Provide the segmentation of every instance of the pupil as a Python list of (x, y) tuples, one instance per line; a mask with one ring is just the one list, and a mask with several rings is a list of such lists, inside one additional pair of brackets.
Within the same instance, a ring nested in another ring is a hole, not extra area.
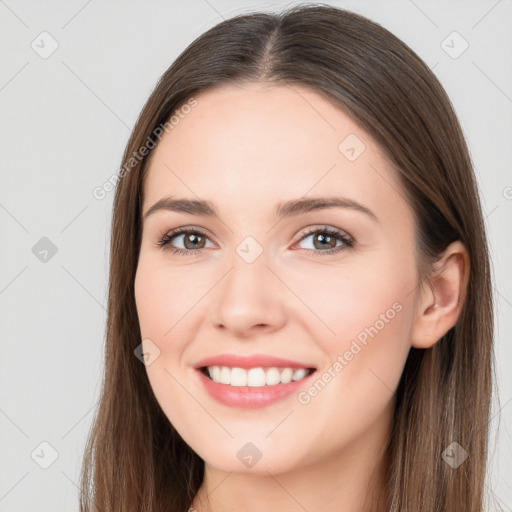
[[(329, 235), (319, 234), (318, 236), (322, 242), (323, 241), (329, 243), (329, 242), (333, 242), (335, 243), (335, 239)], [(330, 245), (330, 247), (332, 247), (332, 243)]]
[(192, 243), (192, 247), (188, 247), (188, 242), (192, 242), (196, 239), (196, 241), (202, 237), (195, 234), (189, 234), (189, 235), (185, 237), (185, 244), (187, 247), (188, 248), (193, 248), (197, 247), (197, 244), (194, 244)]

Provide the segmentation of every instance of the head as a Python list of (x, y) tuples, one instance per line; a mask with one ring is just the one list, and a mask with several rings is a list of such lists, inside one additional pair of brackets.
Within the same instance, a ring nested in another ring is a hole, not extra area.
[[(280, 474), (327, 460), (335, 453), (360, 453), (362, 440), (372, 438), (379, 457), (389, 510), (480, 509), (485, 469), (492, 349), (492, 311), (487, 244), (474, 174), (465, 141), (452, 106), (438, 80), (413, 51), (382, 27), (353, 13), (326, 6), (302, 6), (277, 14), (248, 14), (222, 22), (194, 41), (162, 76), (139, 117), (125, 152), (114, 203), (104, 392), (84, 462), (84, 483), (94, 465), (96, 498), (104, 504), (123, 503), (123, 510), (185, 510), (201, 484), (205, 463), (231, 473)], [(200, 360), (222, 353), (267, 354), (303, 362), (316, 370), (294, 398), (262, 408), (237, 408), (236, 413), (206, 396), (197, 376)], [(454, 440), (471, 454), (462, 472), (447, 464), (441, 455)], [(260, 462), (248, 469), (236, 455), (250, 441), (263, 453)], [(152, 362), (143, 364), (133, 353), (141, 345)], [(319, 203), (341, 198), (342, 204), (319, 208)], [(184, 226), (194, 234), (176, 232)]]

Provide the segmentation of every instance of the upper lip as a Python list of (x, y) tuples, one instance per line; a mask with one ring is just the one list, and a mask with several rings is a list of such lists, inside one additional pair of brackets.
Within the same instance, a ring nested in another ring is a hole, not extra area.
[(263, 354), (255, 354), (247, 356), (241, 356), (233, 354), (219, 354), (219, 355), (208, 357), (200, 361), (194, 365), (194, 368), (199, 369), (208, 366), (220, 366), (244, 368), (247, 369), (261, 367), (285, 367), (310, 369), (308, 368), (316, 369), (313, 365), (296, 361)]

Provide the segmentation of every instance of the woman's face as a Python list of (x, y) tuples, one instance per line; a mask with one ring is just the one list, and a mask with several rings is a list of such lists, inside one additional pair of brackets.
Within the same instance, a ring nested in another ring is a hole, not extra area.
[[(187, 110), (154, 150), (144, 191), (143, 216), (161, 199), (207, 201), (217, 215), (209, 215), (205, 207), (196, 212), (185, 206), (155, 208), (143, 219), (143, 233), (135, 284), (135, 292), (149, 382), (163, 411), (185, 441), (208, 465), (229, 472), (277, 473), (322, 462), (335, 455), (373, 458), (389, 435), (394, 396), (410, 347), (418, 285), (412, 209), (406, 202), (395, 172), (372, 138), (340, 108), (309, 88), (253, 85), (216, 87), (196, 96), (197, 105)], [(221, 359), (210, 364), (214, 380), (227, 379), (216, 384), (198, 368), (217, 355)], [(340, 200), (339, 206), (310, 208), (314, 199)], [(188, 228), (190, 234), (168, 234), (179, 228)], [(305, 377), (299, 368), (316, 370)], [(286, 205), (290, 202), (301, 201), (304, 207)], [(288, 361), (265, 360), (265, 356)]]

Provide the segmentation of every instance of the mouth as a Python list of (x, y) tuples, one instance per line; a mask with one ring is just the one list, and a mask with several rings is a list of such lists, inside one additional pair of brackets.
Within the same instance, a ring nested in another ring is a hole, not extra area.
[(272, 387), (300, 381), (304, 379), (316, 371), (315, 368), (270, 367), (264, 367), (246, 368), (222, 366), (214, 365), (216, 366), (205, 366), (198, 368), (205, 377), (218, 384), (234, 387)]
[(219, 403), (230, 408), (247, 409), (260, 409), (290, 399), (311, 383), (312, 377), (316, 372), (316, 368), (266, 367), (245, 368), (222, 366), (203, 366), (195, 368), (195, 372), (200, 384), (209, 396)]
[(310, 383), (317, 369), (305, 361), (299, 361), (268, 354), (242, 354), (224, 353), (202, 359), (193, 366), (195, 375), (199, 383), (209, 396), (218, 402), (230, 407), (247, 408), (251, 409), (264, 407), (286, 399), (299, 392)]

